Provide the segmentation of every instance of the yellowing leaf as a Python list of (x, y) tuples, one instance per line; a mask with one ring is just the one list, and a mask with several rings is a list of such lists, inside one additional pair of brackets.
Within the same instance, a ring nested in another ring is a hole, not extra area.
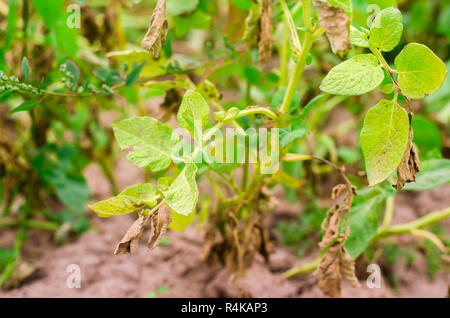
[(390, 51), (394, 49), (400, 41), (403, 29), (403, 20), (401, 12), (397, 8), (389, 7), (379, 12), (373, 21), (370, 28), (370, 35), (369, 42), (371, 47), (378, 48), (382, 51)]
[(365, 160), (367, 174), (369, 182), (371, 186), (383, 181), (389, 177), (393, 171), (395, 171), (399, 165), (407, 145), (409, 134), (409, 122), (407, 112), (394, 101), (382, 100), (367, 112), (361, 132), (360, 140)]
[(152, 207), (156, 205), (158, 196), (156, 188), (152, 184), (149, 183), (145, 184), (138, 184), (127, 188), (118, 195), (103, 201), (97, 202), (89, 207), (96, 212), (101, 217), (108, 217), (121, 214), (131, 213), (144, 207)]
[(395, 59), (395, 63), (398, 73), (398, 84), (403, 94), (412, 99), (420, 99), (432, 94), (438, 90), (444, 82), (447, 72), (445, 65), (429, 48), (422, 44), (416, 43), (411, 43), (406, 46), (403, 49)]
[(186, 216), (192, 213), (196, 207), (198, 199), (198, 190), (195, 178), (197, 169), (194, 163), (190, 163), (186, 165), (182, 171), (176, 178), (166, 191), (162, 190), (164, 196), (167, 203), (174, 211), (181, 214)]
[(363, 47), (369, 47), (368, 35), (364, 32), (357, 29), (356, 27), (352, 26), (351, 25), (350, 32), (350, 40), (352, 45)]
[(322, 82), (320, 88), (321, 90), (332, 94), (341, 95), (361, 95), (373, 90), (381, 83), (384, 77), (383, 71), (376, 57), (372, 54), (361, 54), (355, 56), (331, 69)]
[(192, 213), (187, 216), (174, 212), (172, 212), (172, 222), (169, 226), (169, 229), (174, 230), (179, 232), (183, 232), (187, 226), (189, 226), (194, 221), (196, 214), (197, 213)]
[(200, 136), (202, 128), (208, 123), (209, 117), (209, 107), (207, 103), (199, 92), (192, 90), (188, 90), (184, 96), (177, 115), (177, 120), (180, 126), (181, 127), (187, 129), (191, 133), (194, 138)]
[(166, 124), (162, 123), (151, 117), (135, 117), (120, 121), (120, 122), (113, 124), (113, 129), (115, 137), (121, 149), (127, 153), (127, 159), (137, 167), (147, 168), (153, 171), (158, 171), (163, 170), (169, 167), (172, 161), (171, 155), (173, 147), (179, 142), (177, 138), (172, 139), (172, 130)]
[(150, 77), (154, 77), (165, 74), (165, 67), (167, 63), (167, 59), (161, 56), (158, 60), (153, 59), (153, 55), (147, 51), (143, 49), (135, 49), (137, 50), (115, 51), (107, 53), (107, 57), (116, 61), (120, 64), (127, 64), (129, 70), (131, 70), (134, 63), (141, 65), (146, 62), (143, 68), (140, 73), (141, 76)]

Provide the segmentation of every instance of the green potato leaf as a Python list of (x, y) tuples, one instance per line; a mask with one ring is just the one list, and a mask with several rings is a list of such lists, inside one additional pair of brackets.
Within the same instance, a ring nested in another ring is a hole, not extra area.
[(390, 176), (392, 172), (396, 170), (401, 160), (407, 145), (409, 133), (409, 122), (407, 112), (394, 101), (382, 100), (367, 112), (361, 132), (360, 140), (365, 160), (368, 179), (371, 186), (381, 182)]
[[(199, 92), (192, 90), (188, 90), (184, 96), (177, 115), (177, 120), (180, 126), (180, 127), (184, 128), (190, 132), (194, 138), (200, 136), (202, 127), (204, 127), (205, 127), (209, 120), (209, 107), (207, 103)], [(199, 124), (201, 127), (198, 127)]]
[(376, 57), (372, 54), (361, 54), (355, 56), (331, 69), (324, 79), (321, 84), (320, 89), (325, 92), (338, 95), (361, 95), (373, 90), (381, 83), (384, 77), (384, 73)]
[(365, 250), (372, 239), (375, 235), (378, 229), (378, 224), (382, 202), (378, 197), (375, 197), (351, 208), (349, 215), (349, 221), (350, 233), (345, 243), (345, 247), (352, 258), (355, 259)]
[(403, 48), (403, 49), (395, 59), (395, 64), (398, 74), (398, 84), (403, 94), (412, 99), (421, 99), (436, 92), (441, 86), (446, 78), (447, 72), (445, 65), (427, 46), (417, 43), (410, 43)]
[(166, 124), (162, 123), (151, 117), (135, 117), (120, 121), (120, 122), (113, 124), (113, 131), (116, 139), (121, 149), (126, 152), (127, 159), (137, 167), (147, 168), (153, 171), (158, 171), (163, 170), (169, 167), (172, 161), (172, 150), (180, 139), (172, 138), (172, 131)]
[(187, 216), (193, 212), (196, 206), (198, 199), (199, 194), (195, 178), (197, 169), (194, 163), (188, 163), (184, 168), (169, 187), (167, 190), (163, 190), (162, 192), (168, 205), (176, 212), (183, 215)]
[(370, 47), (377, 48), (383, 51), (387, 52), (393, 50), (397, 46), (400, 41), (403, 30), (403, 20), (401, 12), (397, 8), (389, 7), (379, 12), (372, 23), (370, 27), (370, 36), (369, 41)]

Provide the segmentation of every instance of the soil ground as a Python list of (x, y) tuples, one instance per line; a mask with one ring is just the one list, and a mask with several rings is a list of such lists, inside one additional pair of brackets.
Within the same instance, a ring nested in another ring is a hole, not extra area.
[[(229, 273), (218, 265), (214, 266), (207, 266), (200, 261), (202, 235), (197, 232), (195, 226), (191, 226), (183, 233), (168, 231), (169, 243), (150, 252), (142, 243), (133, 254), (114, 256), (113, 252), (116, 245), (133, 221), (132, 217), (128, 215), (105, 219), (98, 218), (89, 211), (93, 226), (93, 230), (60, 246), (53, 245), (49, 235), (32, 231), (24, 247), (24, 257), (37, 265), (39, 269), (36, 274), (17, 289), (0, 291), (0, 297), (144, 297), (157, 290), (158, 286), (167, 286), (169, 291), (159, 297), (231, 297), (240, 296), (243, 289), (254, 297), (324, 297), (316, 285), (318, 279), (309, 274), (287, 280), (281, 275), (284, 271), (299, 263), (289, 248), (277, 245), (267, 265), (261, 258), (256, 258), (253, 265), (244, 276), (237, 279), (236, 283), (241, 289), (232, 286)], [(445, 297), (450, 285), (450, 276), (448, 271), (442, 270), (433, 279), (429, 278), (425, 257), (421, 256), (414, 261), (410, 268), (403, 263), (394, 264), (393, 270), (398, 280), (398, 287), (394, 290), (384, 277), (380, 289), (371, 289), (361, 280), (361, 288), (355, 289), (344, 281), (342, 297)], [(396, 200), (394, 224), (406, 222), (432, 211), (447, 207), (450, 196), (450, 184), (433, 190), (420, 193), (401, 193)], [(97, 166), (91, 165), (85, 173), (96, 200), (109, 196), (109, 186)], [(122, 158), (118, 162), (116, 168), (120, 189), (142, 180), (142, 171), (135, 168)], [(66, 270), (70, 264), (78, 264), (81, 270), (81, 289), (69, 289), (65, 283), (70, 274)], [(278, 216), (295, 215), (301, 207), (282, 205), (274, 214), (271, 224), (275, 224)], [(0, 246), (9, 246), (14, 238), (14, 232), (1, 229)], [(450, 223), (448, 219), (444, 224), (448, 233), (450, 229)], [(402, 238), (406, 243), (411, 242), (411, 238), (407, 236)], [(313, 259), (314, 254), (301, 261)]]

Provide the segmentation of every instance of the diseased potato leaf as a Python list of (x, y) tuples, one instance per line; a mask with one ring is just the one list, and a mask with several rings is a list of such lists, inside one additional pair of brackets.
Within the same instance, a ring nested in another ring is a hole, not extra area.
[(115, 255), (122, 254), (129, 254), (133, 252), (137, 247), (139, 243), (139, 240), (141, 236), (145, 226), (148, 220), (145, 215), (139, 215), (137, 220), (133, 223), (117, 246), (114, 253)]
[(314, 0), (313, 3), (316, 9), (319, 19), (320, 26), (325, 30), (333, 52), (339, 55), (342, 55), (351, 48), (349, 35), (352, 12), (352, 4), (351, 0)]
[(152, 207), (156, 205), (158, 196), (156, 188), (150, 183), (138, 184), (128, 187), (118, 195), (91, 205), (90, 208), (96, 212), (101, 217), (110, 217), (115, 215), (131, 213), (145, 207)]
[(399, 165), (407, 145), (409, 134), (409, 122), (407, 112), (394, 101), (381, 100), (378, 104), (371, 108), (367, 113), (365, 117), (363, 127), (361, 131), (360, 140), (365, 160), (368, 179), (371, 186), (383, 181), (389, 177), (393, 171), (395, 171)]
[(444, 63), (425, 45), (417, 43), (410, 43), (404, 47), (395, 59), (395, 64), (398, 74), (398, 84), (403, 94), (412, 99), (421, 99), (436, 92), (442, 85), (447, 75), (447, 71)]
[(157, 4), (152, 14), (149, 28), (144, 38), (141, 43), (141, 46), (145, 49), (151, 52), (156, 59), (159, 58), (159, 52), (164, 45), (166, 39), (168, 28), (168, 23), (166, 17), (166, 0), (158, 0)]
[(169, 167), (172, 161), (171, 153), (173, 148), (180, 140), (172, 137), (172, 130), (166, 124), (162, 123), (151, 117), (135, 117), (120, 121), (120, 122), (113, 124), (113, 129), (115, 137), (121, 149), (126, 152), (127, 159), (137, 167), (147, 168), (153, 171), (158, 171), (163, 170)]
[(172, 220), (171, 209), (166, 206), (162, 206), (157, 213), (151, 216), (151, 231), (148, 243), (148, 249), (152, 250), (159, 244), (167, 230), (168, 226), (171, 224)]
[(332, 94), (341, 95), (361, 95), (370, 91), (371, 91), (380, 85), (384, 77), (384, 73), (376, 57), (372, 54), (359, 54), (339, 64), (332, 69), (330, 71), (323, 80), (320, 86), (321, 90)]

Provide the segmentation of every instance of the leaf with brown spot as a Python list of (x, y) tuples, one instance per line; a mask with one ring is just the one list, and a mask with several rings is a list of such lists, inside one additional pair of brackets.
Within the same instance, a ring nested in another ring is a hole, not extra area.
[(151, 220), (150, 226), (151, 230), (150, 237), (148, 243), (148, 247), (151, 251), (157, 246), (163, 237), (166, 232), (167, 228), (172, 221), (171, 210), (168, 206), (164, 206), (159, 209), (157, 214), (152, 215)]
[(117, 246), (114, 255), (123, 254), (128, 254), (134, 251), (138, 245), (140, 237), (148, 220), (148, 217), (140, 214), (138, 218), (127, 231), (125, 235)]
[(272, 34), (272, 0), (262, 0), (261, 15), (260, 22), (259, 47), (259, 63), (260, 65), (264, 64), (268, 61), (271, 56), (272, 52), (272, 43), (273, 39)]
[(316, 9), (318, 16), (320, 25), (325, 31), (329, 40), (332, 50), (335, 54), (343, 56), (351, 47), (349, 35), (350, 19), (343, 8), (331, 5), (327, 0), (314, 0), (313, 3)]
[(166, 0), (158, 0), (157, 4), (155, 8), (151, 17), (150, 24), (149, 28), (141, 44), (143, 48), (152, 53), (155, 59), (159, 59), (159, 52), (165, 43), (168, 29), (168, 24), (166, 16)]
[(412, 142), (413, 136), (413, 131), (411, 128), (407, 147), (400, 163), (397, 169), (397, 183), (393, 186), (398, 192), (403, 188), (405, 184), (411, 182), (415, 182), (415, 175), (420, 171), (418, 155)]

